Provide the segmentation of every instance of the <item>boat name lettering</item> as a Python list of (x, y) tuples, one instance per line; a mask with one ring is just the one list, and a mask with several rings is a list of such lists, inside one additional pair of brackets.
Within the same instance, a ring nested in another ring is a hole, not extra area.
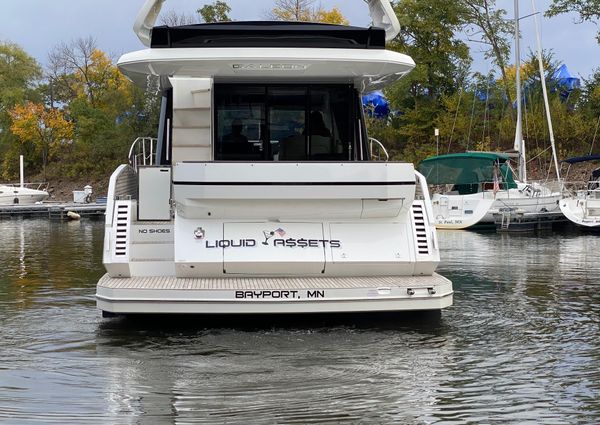
[(235, 299), (291, 299), (314, 298), (325, 298), (325, 290), (307, 290), (303, 291), (291, 290), (263, 290), (259, 291), (235, 291)]
[(458, 219), (441, 219), (443, 220), (438, 220), (438, 224), (448, 225), (457, 224), (462, 224), (463, 222), (462, 220)]
[(221, 248), (238, 247), (236, 248), (243, 247), (256, 247), (256, 240), (252, 239), (240, 239), (238, 240), (224, 240), (206, 241), (206, 248)]
[[(270, 244), (264, 242), (263, 245), (269, 245), (275, 247), (285, 247), (292, 248), (296, 247), (303, 248), (322, 248), (326, 247), (337, 248), (341, 248), (341, 240), (311, 239), (300, 239), (289, 238), (285, 239), (273, 239)], [(247, 239), (229, 240), (226, 239), (222, 240), (205, 241), (205, 248), (239, 248), (256, 247), (258, 242), (254, 239)]]
[(273, 246), (298, 247), (304, 248), (307, 247), (312, 247), (316, 248), (329, 246), (332, 248), (341, 248), (341, 242), (338, 240), (312, 239), (306, 239), (302, 238), (300, 239), (289, 238), (285, 239), (273, 239)]

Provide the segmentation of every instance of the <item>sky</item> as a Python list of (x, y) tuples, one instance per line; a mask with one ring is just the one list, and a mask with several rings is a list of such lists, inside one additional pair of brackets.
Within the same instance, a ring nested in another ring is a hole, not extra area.
[[(96, 39), (100, 48), (115, 57), (127, 52), (144, 48), (132, 31), (133, 22), (144, 0), (2, 0), (2, 10), (0, 17), (0, 40), (17, 43), (42, 64), (47, 62), (48, 52), (59, 43), (90, 36)], [(587, 77), (596, 69), (600, 69), (600, 46), (596, 41), (595, 35), (599, 27), (592, 23), (575, 24), (576, 15), (564, 15), (552, 18), (540, 16), (543, 49), (552, 49), (556, 60), (566, 64), (573, 75)], [(232, 9), (230, 16), (236, 20), (261, 20), (273, 6), (274, 0), (226, 0)], [(367, 7), (363, 0), (320, 0), (320, 4), (327, 9), (337, 6), (353, 26), (368, 26), (370, 22)], [(189, 14), (213, 0), (167, 0), (163, 8), (164, 12), (171, 9)], [(524, 58), (529, 49), (535, 50), (535, 38), (534, 21), (532, 17), (521, 20), (523, 35), (521, 51)], [(474, 60), (474, 70), (487, 74), (491, 66), (484, 58), (479, 45), (472, 44), (471, 54)], [(520, 16), (531, 14), (531, 0), (520, 0)], [(497, 5), (507, 8), (511, 19), (513, 14), (513, 0), (497, 0)], [(544, 12), (550, 4), (550, 0), (537, 0), (537, 9)]]

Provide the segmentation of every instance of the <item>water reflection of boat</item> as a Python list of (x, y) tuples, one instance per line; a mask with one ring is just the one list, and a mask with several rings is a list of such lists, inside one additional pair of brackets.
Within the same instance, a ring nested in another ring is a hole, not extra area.
[(143, 87), (154, 80), (163, 92), (158, 140), (140, 139), (132, 148), (129, 165), (121, 165), (111, 176), (107, 206), (104, 258), (107, 273), (97, 285), (98, 308), (109, 313), (297, 313), (419, 310), (438, 310), (452, 303), (452, 283), (436, 273), (439, 255), (428, 190), (423, 176), (414, 170), (413, 164), (371, 160), (372, 149), (377, 142), (368, 140), (360, 99), (361, 91), (381, 88), (401, 78), (415, 66), (408, 56), (385, 50), (385, 40), (395, 37), (400, 26), (388, 0), (370, 0), (368, 4), (375, 26), (369, 29), (310, 23), (239, 22), (152, 28), (162, 1), (148, 0), (136, 22), (139, 37), (150, 49), (124, 55), (119, 62), (120, 70)]
[[(560, 201), (560, 208), (563, 214), (572, 222), (580, 226), (587, 228), (600, 228), (600, 168), (595, 168), (586, 182), (574, 182), (566, 183), (569, 188), (569, 195)], [(583, 163), (600, 160), (600, 155), (591, 155), (587, 156), (577, 157), (567, 159), (561, 162), (569, 164), (569, 168), (564, 179), (568, 179), (570, 169), (573, 164)]]

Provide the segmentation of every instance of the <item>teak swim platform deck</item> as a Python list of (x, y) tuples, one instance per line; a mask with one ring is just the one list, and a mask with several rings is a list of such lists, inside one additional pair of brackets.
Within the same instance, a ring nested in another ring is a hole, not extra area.
[(439, 309), (450, 305), (453, 293), (451, 282), (435, 272), (432, 276), (321, 277), (252, 277), (206, 278), (145, 277), (113, 278), (105, 274), (98, 283), (96, 295), (100, 309), (116, 313), (171, 313), (224, 314), (265, 313), (291, 313), (361, 311), (388, 311), (430, 309)]

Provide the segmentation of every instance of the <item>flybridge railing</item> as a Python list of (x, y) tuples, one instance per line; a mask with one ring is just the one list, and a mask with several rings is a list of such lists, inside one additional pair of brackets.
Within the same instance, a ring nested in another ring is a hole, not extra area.
[[(376, 139), (369, 136), (369, 148), (371, 160), (380, 161), (389, 161), (389, 155), (383, 144)], [(384, 154), (385, 158), (386, 159), (382, 159)]]
[(137, 172), (139, 166), (150, 166), (155, 164), (155, 159), (157, 140), (156, 138), (146, 137), (138, 137), (131, 145), (128, 157), (130, 166)]

